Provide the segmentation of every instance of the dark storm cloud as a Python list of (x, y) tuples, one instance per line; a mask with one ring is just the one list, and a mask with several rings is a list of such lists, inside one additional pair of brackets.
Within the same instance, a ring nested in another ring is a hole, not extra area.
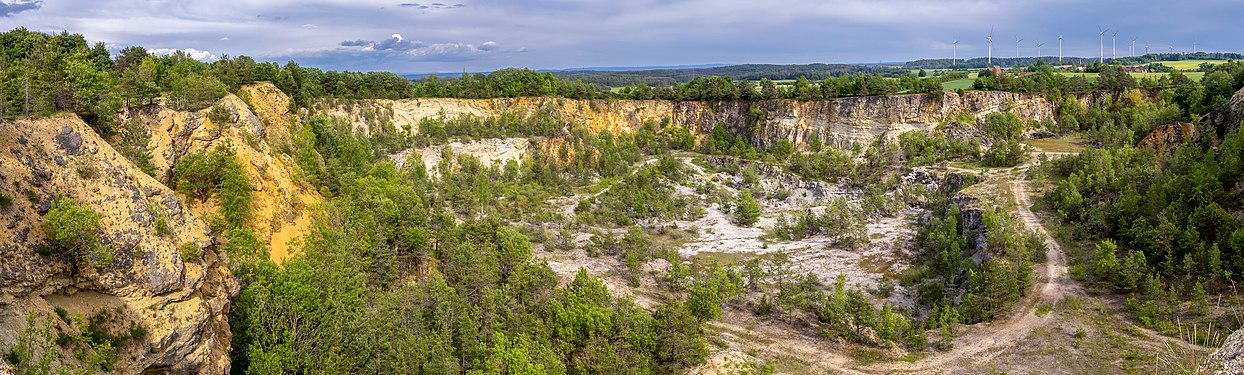
[(0, 17), (9, 17), (22, 12), (39, 9), (43, 4), (42, 0), (25, 1), (23, 0), (18, 0), (14, 1), (0, 1)]
[[(449, 71), (484, 71), (513, 66), (538, 68), (735, 63), (875, 62), (950, 57), (953, 40), (959, 40), (957, 51), (960, 58), (986, 55), (985, 34), (995, 27), (994, 56), (1015, 56), (1015, 36), (1025, 39), (1018, 52), (1029, 57), (1036, 53), (1036, 42), (1044, 42), (1043, 54), (1057, 54), (1058, 33), (1063, 33), (1065, 55), (1090, 57), (1098, 54), (1097, 25), (1120, 31), (1116, 54), (1124, 53), (1134, 37), (1138, 48), (1190, 50), (1195, 41), (1202, 51), (1244, 51), (1244, 39), (1238, 38), (1238, 0), (1168, 0), (1159, 8), (1131, 0), (1076, 1), (1072, 0), (630, 0), (626, 1), (586, 0), (263, 0), (179, 1), (120, 0), (110, 1), (62, 0), (51, 2), (0, 0), (0, 28), (25, 27), (43, 32), (76, 31), (91, 40), (119, 46), (142, 45), (153, 49), (194, 50), (221, 56), (249, 55), (261, 60), (283, 62), (291, 59), (319, 68), (408, 72)], [(1102, 48), (1110, 53), (1110, 38)]]

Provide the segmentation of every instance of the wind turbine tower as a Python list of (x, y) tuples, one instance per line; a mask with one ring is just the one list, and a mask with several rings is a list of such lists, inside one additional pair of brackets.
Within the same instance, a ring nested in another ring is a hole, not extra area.
[(1016, 39), (1016, 58), (1019, 58), (1020, 56), (1020, 43), (1023, 39), (1017, 36)]
[(1130, 41), (1129, 56), (1135, 56), (1135, 50), (1136, 42), (1137, 38), (1133, 37)]
[(952, 67), (956, 66), (957, 60), (957, 45), (959, 42), (957, 39), (953, 41), (952, 46)]
[(991, 30), (987, 37), (988, 50), (987, 55), (987, 63), (991, 68), (992, 66), (992, 37), (993, 29), (991, 26)]
[(1112, 59), (1118, 58), (1117, 57), (1116, 50), (1116, 46), (1118, 31), (1114, 31), (1112, 34)]
[(1037, 51), (1037, 55), (1036, 55), (1039, 61), (1041, 57), (1041, 47), (1042, 47), (1044, 43), (1039, 41), (1036, 43)]
[(1110, 29), (1102, 29), (1099, 25), (1099, 63), (1104, 63), (1104, 34)]
[(1190, 52), (1194, 53), (1199, 52), (1199, 42), (1198, 44), (1195, 40), (1193, 44), (1193, 50)]
[(1060, 32), (1059, 39), (1059, 62), (1061, 63), (1063, 60), (1063, 36)]

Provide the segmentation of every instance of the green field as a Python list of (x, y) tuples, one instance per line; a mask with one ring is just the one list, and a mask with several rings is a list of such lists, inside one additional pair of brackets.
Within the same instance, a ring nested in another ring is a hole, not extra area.
[[(1155, 79), (1168, 75), (1170, 73), (1129, 73), (1136, 79), (1146, 78)], [(1084, 76), (1091, 82), (1095, 82), (1099, 74), (1097, 73), (1058, 73), (1058, 74), (1070, 77), (1079, 76)], [(1184, 75), (1190, 79), (1195, 81), (1199, 81), (1204, 76), (1204, 72), (1185, 72)]]
[[(975, 78), (967, 78), (943, 82), (944, 89), (948, 91), (953, 91), (958, 89), (971, 90)], [(1073, 73), (1059, 72), (1058, 74), (1069, 77), (1080, 76), (1086, 77), (1089, 82), (1096, 82), (1099, 73)], [(1158, 79), (1170, 73), (1130, 73), (1134, 78), (1139, 79), (1145, 78), (1154, 79)], [(1200, 81), (1204, 75), (1204, 72), (1185, 72), (1184, 75), (1194, 81)], [(976, 76), (973, 73), (972, 77)]]
[(1158, 61), (1157, 63), (1170, 67), (1177, 70), (1186, 71), (1195, 70), (1199, 68), (1202, 63), (1220, 64), (1228, 62), (1225, 60), (1181, 60), (1177, 61)]
[(970, 90), (972, 87), (975, 80), (971, 78), (964, 78), (966, 79), (961, 79), (943, 82), (943, 86), (944, 90), (951, 91), (962, 89), (965, 90)]

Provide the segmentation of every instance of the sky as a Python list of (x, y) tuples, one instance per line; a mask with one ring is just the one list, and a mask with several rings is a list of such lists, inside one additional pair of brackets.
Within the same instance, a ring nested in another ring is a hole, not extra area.
[[(1195, 42), (1201, 51), (1244, 52), (1239, 18), (1244, 7), (1240, 0), (1086, 1), (1056, 0), (587, 0), (210, 0), (188, 1), (136, 0), (0, 0), (0, 29), (23, 27), (37, 31), (79, 33), (114, 50), (137, 44), (159, 54), (182, 50), (203, 61), (244, 54), (261, 61), (291, 61), (323, 69), (407, 73), (489, 71), (507, 67), (542, 69), (760, 63), (867, 63), (950, 57), (955, 39), (959, 58), (986, 56), (986, 36), (993, 28), (995, 56), (1015, 57), (1017, 37), (1021, 56), (1034, 56), (1040, 41), (1042, 55), (1057, 56), (1059, 33), (1063, 34), (1064, 55), (1097, 57), (1099, 27), (1118, 31), (1115, 54), (1125, 56), (1134, 37), (1139, 55), (1148, 44), (1152, 51), (1191, 51)], [(1111, 56), (1111, 33), (1105, 34), (1105, 56)]]

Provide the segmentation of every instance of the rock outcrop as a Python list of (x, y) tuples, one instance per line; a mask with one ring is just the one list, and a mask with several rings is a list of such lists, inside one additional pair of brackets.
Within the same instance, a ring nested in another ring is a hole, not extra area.
[[(136, 121), (139, 127), (150, 131), (150, 140), (146, 146), (152, 153), (151, 163), (160, 182), (171, 183), (173, 166), (186, 154), (213, 149), (218, 145), (229, 145), (246, 170), (247, 177), (256, 189), (250, 218), (247, 223), (268, 244), (273, 261), (279, 262), (290, 254), (290, 241), (304, 234), (311, 223), (312, 207), (323, 199), (318, 192), (307, 182), (292, 156), (278, 150), (290, 150), (290, 123), (298, 120), (297, 116), (289, 112), (289, 98), (272, 84), (263, 83), (244, 87), (240, 92), (246, 99), (230, 94), (215, 104), (224, 108), (228, 114), (228, 121), (215, 121), (208, 117), (209, 109), (197, 111), (179, 111), (153, 105), (125, 114), (123, 121)], [(216, 211), (211, 201), (206, 204), (192, 204), (190, 208), (202, 217)]]
[(1195, 124), (1180, 122), (1164, 125), (1156, 128), (1144, 137), (1138, 144), (1139, 147), (1148, 147), (1154, 149), (1159, 156), (1173, 151), (1180, 145), (1185, 142), (1194, 140), (1199, 137), (1199, 133)]
[(1196, 373), (1201, 374), (1227, 375), (1244, 374), (1244, 329), (1235, 332), (1226, 339), (1221, 347), (1209, 355), (1201, 366), (1197, 369)]
[[(20, 121), (0, 125), (0, 193), (6, 198), (0, 208), (0, 309), (0, 341), (10, 343), (25, 330), (27, 316), (35, 314), (54, 321), (57, 332), (78, 332), (83, 328), (57, 315), (88, 317), (107, 312), (113, 322), (132, 322), (146, 330), (117, 349), (116, 373), (227, 373), (231, 337), (226, 315), (230, 298), (239, 288), (218, 256), (206, 225), (185, 206), (173, 191), (135, 167), (76, 116), (66, 115), (31, 121)], [(54, 199), (71, 199), (100, 213), (101, 241), (115, 257), (100, 267), (77, 265), (65, 255), (50, 251), (42, 223)], [(180, 246), (192, 246), (202, 251), (201, 257), (183, 259)], [(72, 348), (58, 345), (62, 358), (74, 362)], [(108, 329), (125, 330), (124, 325)]]
[(1202, 122), (1210, 125), (1214, 131), (1211, 134), (1216, 137), (1214, 139), (1215, 144), (1232, 131), (1237, 131), (1244, 123), (1244, 88), (1242, 88), (1234, 94), (1225, 107), (1215, 109), (1204, 117)]
[(807, 101), (783, 100), (755, 101), (687, 102), (648, 100), (580, 100), (548, 97), (484, 99), (417, 99), (361, 101), (325, 101), (317, 104), (317, 111), (351, 121), (359, 131), (366, 133), (383, 125), (400, 131), (409, 128), (416, 132), (421, 119), (440, 117), (450, 118), (463, 115), (488, 116), (514, 111), (552, 110), (595, 131), (632, 132), (647, 123), (685, 126), (700, 138), (709, 135), (716, 124), (722, 124), (737, 134), (749, 134), (756, 146), (767, 147), (785, 139), (800, 150), (814, 143), (845, 148), (857, 144), (868, 144), (884, 133), (893, 136), (905, 131), (930, 128), (948, 120), (962, 116), (979, 119), (993, 112), (1011, 111), (1027, 122), (1053, 119), (1057, 108), (1044, 97), (1002, 92), (946, 92), (941, 97), (922, 94), (860, 97)]

